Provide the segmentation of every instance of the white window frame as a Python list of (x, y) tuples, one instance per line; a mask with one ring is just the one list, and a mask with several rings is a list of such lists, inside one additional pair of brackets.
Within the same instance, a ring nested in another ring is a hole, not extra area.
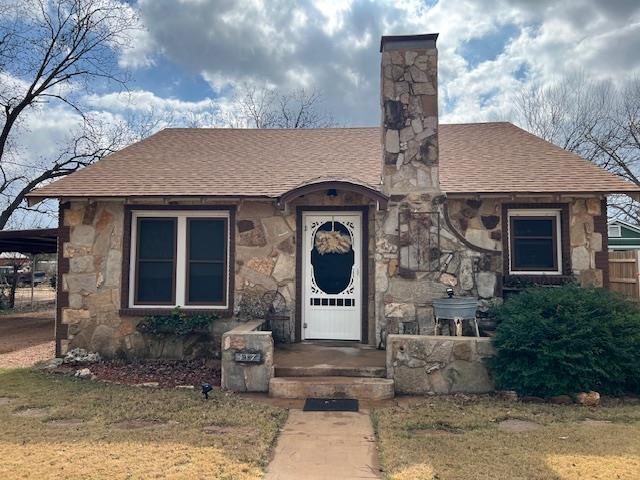
[[(562, 275), (562, 267), (563, 263), (562, 252), (562, 241), (561, 214), (561, 210), (557, 209), (508, 209), (507, 227), (508, 235), (506, 246), (508, 251), (509, 275)], [(512, 270), (512, 261), (511, 240), (512, 236), (511, 227), (511, 218), (520, 216), (527, 217), (533, 216), (548, 217), (556, 217), (556, 241), (557, 271), (534, 271)]]
[[(613, 238), (620, 238), (622, 237), (621, 230), (621, 226), (619, 225), (609, 225), (608, 228), (608, 237)], [(611, 233), (615, 231), (618, 233)]]
[[(131, 214), (131, 230), (129, 276), (129, 309), (170, 309), (178, 306), (190, 309), (213, 310), (229, 310), (229, 289), (231, 270), (230, 260), (231, 240), (231, 228), (235, 228), (230, 222), (230, 212), (226, 210), (208, 210), (204, 211), (182, 210), (133, 210)], [(187, 263), (186, 255), (187, 247), (187, 218), (222, 218), (227, 220), (227, 258), (226, 285), (223, 305), (187, 305), (186, 279)], [(162, 304), (158, 305), (148, 304), (135, 304), (135, 278), (137, 262), (137, 226), (139, 218), (156, 218), (176, 218), (176, 257), (175, 304)]]

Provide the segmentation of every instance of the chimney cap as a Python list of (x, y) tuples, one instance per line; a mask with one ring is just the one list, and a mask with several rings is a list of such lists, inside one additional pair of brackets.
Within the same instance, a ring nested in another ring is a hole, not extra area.
[(380, 52), (392, 49), (392, 50), (412, 48), (435, 48), (436, 41), (438, 37), (439, 33), (429, 33), (431, 34), (400, 35), (382, 36), (380, 44)]

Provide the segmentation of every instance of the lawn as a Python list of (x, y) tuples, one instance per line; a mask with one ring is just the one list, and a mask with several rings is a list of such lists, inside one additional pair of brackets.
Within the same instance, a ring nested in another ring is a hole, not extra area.
[(77, 379), (61, 375), (46, 374), (22, 369), (0, 370), (0, 470), (3, 478), (65, 478), (69, 479), (134, 478), (189, 478), (250, 479), (261, 478), (277, 433), (286, 418), (285, 410), (247, 401), (218, 391), (206, 402), (198, 392), (129, 387)]
[[(373, 410), (372, 416), (378, 440), (382, 465), (388, 478), (399, 480), (437, 479), (442, 480), (559, 479), (563, 480), (606, 479), (640, 479), (640, 406), (611, 401), (598, 408), (536, 404), (511, 403), (492, 398), (458, 399), (451, 397), (434, 397), (425, 399), (400, 401), (398, 406)], [(522, 420), (535, 423), (507, 422), (532, 429), (518, 432), (501, 430), (500, 422), (509, 419)]]

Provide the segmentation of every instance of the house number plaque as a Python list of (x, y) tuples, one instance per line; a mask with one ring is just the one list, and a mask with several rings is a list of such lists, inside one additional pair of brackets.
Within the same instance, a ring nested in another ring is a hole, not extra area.
[(241, 352), (235, 352), (234, 357), (235, 362), (247, 363), (262, 363), (262, 352), (245, 352), (239, 351)]

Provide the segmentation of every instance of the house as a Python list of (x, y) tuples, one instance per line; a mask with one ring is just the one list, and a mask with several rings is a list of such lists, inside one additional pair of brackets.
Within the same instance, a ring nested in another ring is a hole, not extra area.
[[(135, 327), (140, 318), (180, 306), (187, 312), (217, 311), (224, 319), (215, 326), (221, 331), (233, 328), (243, 298), (276, 290), (284, 297), (292, 340), (346, 340), (372, 345), (395, 333), (433, 330), (431, 299), (442, 297), (450, 286), (456, 295), (477, 296), (482, 306), (501, 296), (504, 288), (522, 281), (556, 285), (576, 278), (582, 285), (607, 286), (607, 194), (640, 195), (640, 188), (509, 123), (439, 124), (436, 34), (381, 37), (381, 99), (382, 119), (381, 127), (295, 130), (207, 129), (165, 129), (86, 168), (29, 194), (31, 204), (50, 197), (60, 201), (59, 273), (62, 279), (58, 295), (56, 335), (58, 354), (76, 346), (96, 350), (106, 356), (152, 356), (157, 354)], [(190, 356), (203, 352), (195, 345), (181, 345), (165, 351), (165, 355)]]
[(609, 240), (608, 245), (609, 250), (640, 250), (640, 226), (635, 225), (621, 220), (613, 220), (608, 223), (608, 236)]

